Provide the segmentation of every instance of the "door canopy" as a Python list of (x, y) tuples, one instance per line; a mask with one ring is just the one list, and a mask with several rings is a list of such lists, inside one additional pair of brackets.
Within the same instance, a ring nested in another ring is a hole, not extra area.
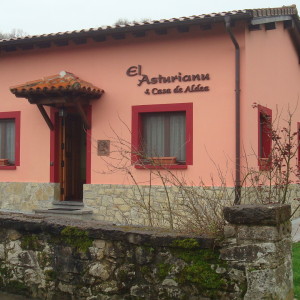
[(71, 107), (75, 107), (81, 116), (87, 128), (91, 128), (89, 124), (84, 111), (83, 106), (88, 105), (91, 100), (99, 99), (104, 92), (102, 89), (98, 88), (90, 83), (82, 80), (80, 78), (69, 72), (61, 71), (58, 75), (50, 76), (33, 81), (27, 82), (23, 84), (10, 87), (10, 91), (17, 97), (26, 98), (30, 104), (36, 104), (48, 125), (51, 130), (53, 130), (53, 125), (44, 108), (44, 105), (58, 108)]

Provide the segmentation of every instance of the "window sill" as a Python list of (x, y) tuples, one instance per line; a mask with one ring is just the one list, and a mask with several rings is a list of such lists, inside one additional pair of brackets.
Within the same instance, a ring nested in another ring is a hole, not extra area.
[(135, 165), (135, 168), (138, 169), (153, 169), (162, 170), (166, 169), (164, 170), (175, 169), (187, 169), (188, 166), (186, 165), (156, 165), (158, 166), (152, 165)]
[(16, 166), (0, 166), (0, 170), (16, 170)]

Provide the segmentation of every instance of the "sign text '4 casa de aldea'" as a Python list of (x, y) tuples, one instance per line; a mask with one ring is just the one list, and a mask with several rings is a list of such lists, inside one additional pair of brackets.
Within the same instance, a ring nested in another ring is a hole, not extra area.
[[(178, 83), (176, 87), (172, 88), (156, 88), (158, 87), (150, 88), (146, 88), (144, 93), (148, 95), (156, 95), (176, 93), (206, 92), (210, 90), (209, 86), (201, 83), (197, 83), (198, 81), (205, 82), (210, 80), (210, 73), (196, 74), (183, 74), (179, 71), (176, 75), (166, 76), (160, 75), (160, 74), (155, 77), (151, 77), (147, 75), (142, 73), (142, 68), (141, 64), (136, 66), (132, 66), (127, 69), (126, 75), (130, 77), (139, 76), (137, 85), (140, 86), (161, 84)], [(184, 83), (189, 83), (194, 81), (195, 83), (187, 85)]]

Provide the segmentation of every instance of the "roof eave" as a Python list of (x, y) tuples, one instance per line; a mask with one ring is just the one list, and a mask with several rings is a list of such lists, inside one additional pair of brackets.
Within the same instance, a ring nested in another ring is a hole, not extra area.
[(230, 14), (222, 16), (206, 17), (200, 18), (196, 18), (192, 20), (176, 21), (170, 22), (147, 24), (132, 26), (127, 26), (114, 28), (100, 29), (96, 29), (87, 30), (79, 32), (75, 32), (43, 36), (32, 37), (28, 37), (18, 39), (10, 40), (6, 40), (0, 41), (0, 48), (10, 46), (14, 46), (16, 47), (31, 44), (46, 42), (51, 42), (63, 40), (71, 40), (75, 38), (91, 38), (95, 37), (112, 35), (117, 34), (125, 34), (138, 32), (142, 31), (146, 31), (172, 28), (180, 26), (188, 26), (206, 24), (211, 24), (220, 23), (224, 22), (225, 16), (230, 16), (231, 20), (235, 21), (238, 20), (251, 20), (251, 13), (238, 13), (236, 14)]

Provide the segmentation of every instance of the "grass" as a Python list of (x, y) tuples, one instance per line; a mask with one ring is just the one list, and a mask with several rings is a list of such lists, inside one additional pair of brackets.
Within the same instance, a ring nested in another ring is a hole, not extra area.
[(300, 242), (298, 243), (293, 244), (293, 265), (294, 283), (294, 295), (296, 299), (300, 299)]

